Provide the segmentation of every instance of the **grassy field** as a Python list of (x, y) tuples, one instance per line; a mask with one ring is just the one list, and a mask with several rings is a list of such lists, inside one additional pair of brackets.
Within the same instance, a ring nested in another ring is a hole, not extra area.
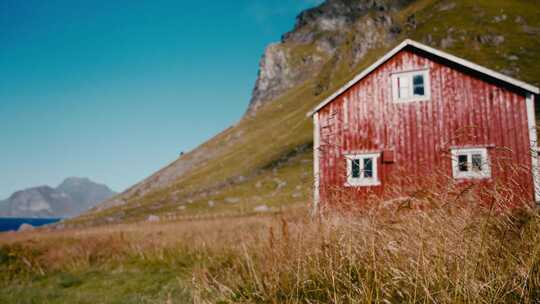
[(247, 233), (263, 238), (274, 221), (274, 215), (235, 218), (214, 219), (150, 224), (143, 223), (58, 231), (39, 231), (24, 233), (3, 233), (0, 238), (0, 303), (174, 303), (199, 302), (193, 279), (196, 269), (215, 269), (232, 257), (232, 250), (245, 241)]
[(505, 202), (498, 201), (489, 207), (476, 205), (470, 195), (447, 195), (455, 191), (449, 188), (446, 193), (423, 193), (422, 198), (392, 204), (373, 201), (375, 208), (327, 214), (323, 217), (311, 218), (305, 205), (282, 212), (247, 216), (151, 223), (146, 222), (78, 229), (5, 233), (0, 236), (0, 303), (416, 303), (537, 303), (540, 299), (540, 215), (533, 209), (502, 209), (495, 207)]

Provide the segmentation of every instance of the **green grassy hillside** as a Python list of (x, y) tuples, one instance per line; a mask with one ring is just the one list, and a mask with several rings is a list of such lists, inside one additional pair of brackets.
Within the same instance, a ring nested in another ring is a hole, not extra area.
[[(195, 216), (255, 212), (258, 205), (276, 209), (301, 204), (308, 204), (310, 199), (312, 176), (312, 128), (310, 119), (306, 117), (306, 112), (368, 65), (404, 39), (411, 38), (534, 84), (540, 84), (540, 0), (461, 0), (451, 1), (417, 0), (402, 9), (387, 12), (393, 23), (392, 33), (385, 33), (382, 39), (367, 51), (357, 63), (353, 57), (354, 49), (359, 47), (357, 38), (370, 23), (366, 20), (379, 17), (376, 10), (356, 20), (357, 26), (342, 30), (344, 37), (333, 56), (324, 59), (321, 69), (308, 80), (283, 93), (279, 98), (265, 104), (253, 115), (246, 115), (239, 122), (173, 163), (169, 167), (186, 165), (178, 176), (169, 174), (166, 168), (118, 197), (122, 204), (92, 211), (66, 224), (92, 225), (104, 223), (141, 220), (151, 214), (166, 218), (190, 217)], [(280, 46), (292, 53), (291, 60), (300, 61), (308, 54), (318, 52), (312, 45), (284, 41)], [(315, 34), (322, 39), (329, 33), (321, 32)]]

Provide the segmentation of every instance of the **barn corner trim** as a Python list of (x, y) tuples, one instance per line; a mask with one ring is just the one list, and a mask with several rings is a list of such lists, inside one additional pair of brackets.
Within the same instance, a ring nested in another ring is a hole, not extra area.
[(318, 112), (313, 115), (314, 130), (313, 128), (314, 134), (313, 152), (314, 154), (313, 161), (314, 185), (312, 213), (312, 216), (316, 216), (319, 209), (320, 197), (320, 170), (319, 165), (320, 157), (319, 153), (320, 145), (320, 128), (318, 118)]
[(531, 170), (533, 180), (534, 194), (535, 203), (540, 204), (540, 180), (539, 153), (537, 137), (537, 131), (535, 109), (535, 95), (531, 94), (527, 94), (526, 99), (527, 118), (528, 122), (529, 134), (530, 145), (531, 159)]
[(479, 65), (464, 59), (436, 49), (426, 45), (410, 39), (406, 39), (401, 43), (370, 66), (361, 72), (343, 86), (338, 90), (323, 101), (307, 114), (308, 117), (312, 116), (324, 107), (357, 83), (395, 55), (405, 48), (410, 46), (430, 54), (444, 59), (455, 64), (468, 68), (472, 70), (491, 77), (494, 79), (510, 84), (525, 91), (536, 95), (540, 94), (540, 89), (535, 86), (516, 79), (490, 69)]

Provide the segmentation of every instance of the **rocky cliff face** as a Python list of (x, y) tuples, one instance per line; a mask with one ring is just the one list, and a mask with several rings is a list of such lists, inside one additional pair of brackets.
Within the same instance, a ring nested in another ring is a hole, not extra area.
[(45, 186), (36, 187), (16, 192), (4, 201), (0, 201), (0, 216), (7, 217), (68, 217), (75, 216), (94, 206), (98, 203), (109, 198), (115, 194), (107, 186), (95, 183), (86, 178), (77, 178), (73, 177), (67, 179), (56, 188)]
[(393, 19), (393, 13), (412, 1), (406, 0), (397, 1), (375, 0), (352, 1), (348, 0), (328, 0), (319, 6), (302, 12), (297, 18), (296, 24), (293, 30), (283, 35), (281, 42), (269, 45), (260, 61), (258, 76), (248, 108), (248, 114), (254, 114), (260, 106), (275, 99), (289, 89), (315, 76), (320, 73), (324, 65), (332, 61), (336, 62), (343, 58), (339, 51), (340, 47), (347, 43), (351, 44), (352, 56), (352, 66), (361, 61), (369, 50), (377, 47), (381, 47), (393, 42), (401, 30)]

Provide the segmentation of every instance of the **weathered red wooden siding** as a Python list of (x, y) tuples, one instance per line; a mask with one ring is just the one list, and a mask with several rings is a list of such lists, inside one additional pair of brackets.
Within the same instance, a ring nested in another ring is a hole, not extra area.
[[(513, 165), (523, 168), (531, 168), (530, 146), (525, 96), (501, 85), (491, 83), (407, 49), (399, 53), (319, 111), (320, 137), (320, 193), (322, 204), (333, 201), (338, 197), (345, 195), (362, 201), (369, 193), (379, 194), (390, 193), (389, 189), (398, 187), (405, 188), (418, 177), (431, 175), (435, 168), (451, 178), (452, 170), (450, 148), (464, 146), (490, 146), (488, 152), (492, 165), (492, 179), (487, 182), (498, 180), (508, 181), (516, 191), (532, 199), (534, 194), (530, 169), (515, 172), (496, 164), (496, 160), (503, 158), (510, 159)], [(395, 150), (395, 162), (390, 164), (378, 162), (379, 174), (382, 185), (375, 187), (345, 187), (346, 177), (346, 162), (344, 154), (354, 152), (382, 151)], [(429, 68), (431, 87), (431, 100), (397, 104), (392, 101), (391, 73), (420, 69)], [(348, 102), (348, 112), (344, 112), (344, 101)], [(416, 178), (407, 180), (408, 176)]]

